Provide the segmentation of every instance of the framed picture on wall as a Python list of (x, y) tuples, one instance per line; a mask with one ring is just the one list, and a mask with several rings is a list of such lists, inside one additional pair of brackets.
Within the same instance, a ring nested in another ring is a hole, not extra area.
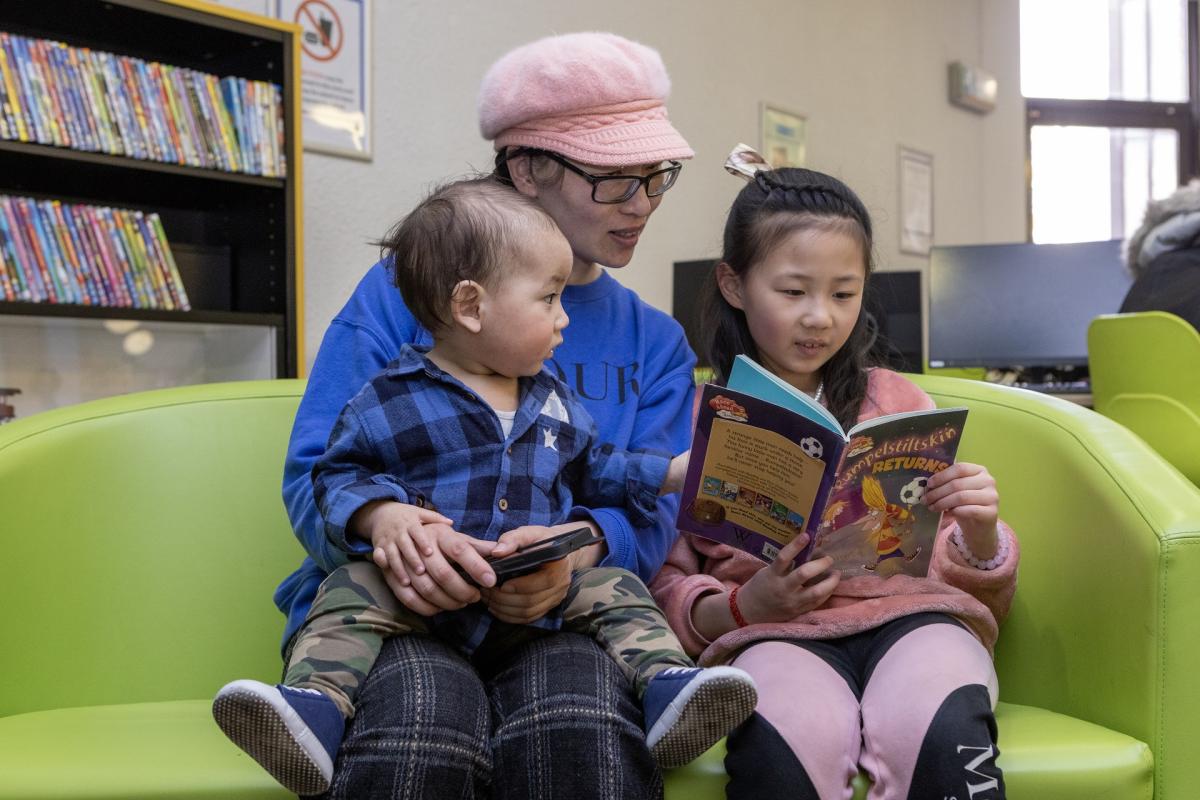
[(371, 93), (371, 0), (277, 0), (276, 17), (301, 26), (302, 120), (303, 146), (306, 150), (367, 160), (372, 158)]
[(761, 105), (761, 154), (773, 168), (804, 166), (806, 161), (806, 120), (804, 116), (780, 108), (763, 101)]
[(928, 257), (932, 245), (933, 227), (933, 158), (931, 154), (900, 145), (899, 150), (899, 165), (898, 170), (900, 234), (899, 246), (900, 252)]

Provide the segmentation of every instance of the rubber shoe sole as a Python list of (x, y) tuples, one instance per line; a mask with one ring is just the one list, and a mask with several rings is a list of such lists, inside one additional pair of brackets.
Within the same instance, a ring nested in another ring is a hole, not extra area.
[(714, 667), (707, 671), (715, 674), (703, 681), (695, 681), (700, 685), (687, 687), (671, 703), (647, 735), (647, 742), (656, 761), (661, 768), (667, 769), (682, 766), (696, 759), (748, 718), (754, 711), (757, 701), (757, 690), (740, 670), (725, 672), (723, 667)]
[(235, 681), (224, 689), (213, 702), (213, 715), (218, 725), (228, 738), (249, 755), (286, 789), (298, 795), (318, 795), (328, 790), (332, 775), (332, 762), (327, 752), (300, 717), (278, 693), (263, 696), (254, 682)]

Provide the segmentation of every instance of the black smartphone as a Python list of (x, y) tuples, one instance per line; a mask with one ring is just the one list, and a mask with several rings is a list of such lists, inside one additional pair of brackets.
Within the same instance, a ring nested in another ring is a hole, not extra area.
[[(507, 580), (534, 572), (542, 565), (565, 557), (574, 551), (603, 541), (603, 536), (595, 535), (589, 527), (584, 526), (528, 545), (507, 556), (488, 562), (497, 576), (497, 586)], [(467, 580), (473, 582), (461, 567), (457, 567)]]

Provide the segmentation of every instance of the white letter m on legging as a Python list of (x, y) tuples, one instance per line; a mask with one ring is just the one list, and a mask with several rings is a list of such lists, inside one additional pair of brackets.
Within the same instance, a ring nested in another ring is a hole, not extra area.
[(977, 771), (977, 767), (985, 761), (993, 756), (993, 749), (990, 744), (986, 747), (974, 747), (959, 745), (956, 750), (960, 754), (965, 750), (977, 751), (978, 755), (966, 765), (965, 769), (973, 775), (986, 780), (982, 782), (973, 784), (968, 779), (967, 786), (970, 798), (974, 798), (977, 793), (999, 788), (997, 779)]

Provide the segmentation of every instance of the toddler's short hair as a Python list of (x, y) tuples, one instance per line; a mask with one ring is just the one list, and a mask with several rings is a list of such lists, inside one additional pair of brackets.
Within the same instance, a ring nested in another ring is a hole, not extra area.
[(396, 285), (409, 309), (420, 323), (432, 332), (448, 324), (452, 293), (459, 282), (465, 280), (475, 281), (488, 288), (495, 286), (505, 266), (522, 259), (526, 239), (535, 230), (557, 230), (554, 220), (536, 202), (490, 176), (455, 181), (438, 186), (390, 230), (380, 244)]

